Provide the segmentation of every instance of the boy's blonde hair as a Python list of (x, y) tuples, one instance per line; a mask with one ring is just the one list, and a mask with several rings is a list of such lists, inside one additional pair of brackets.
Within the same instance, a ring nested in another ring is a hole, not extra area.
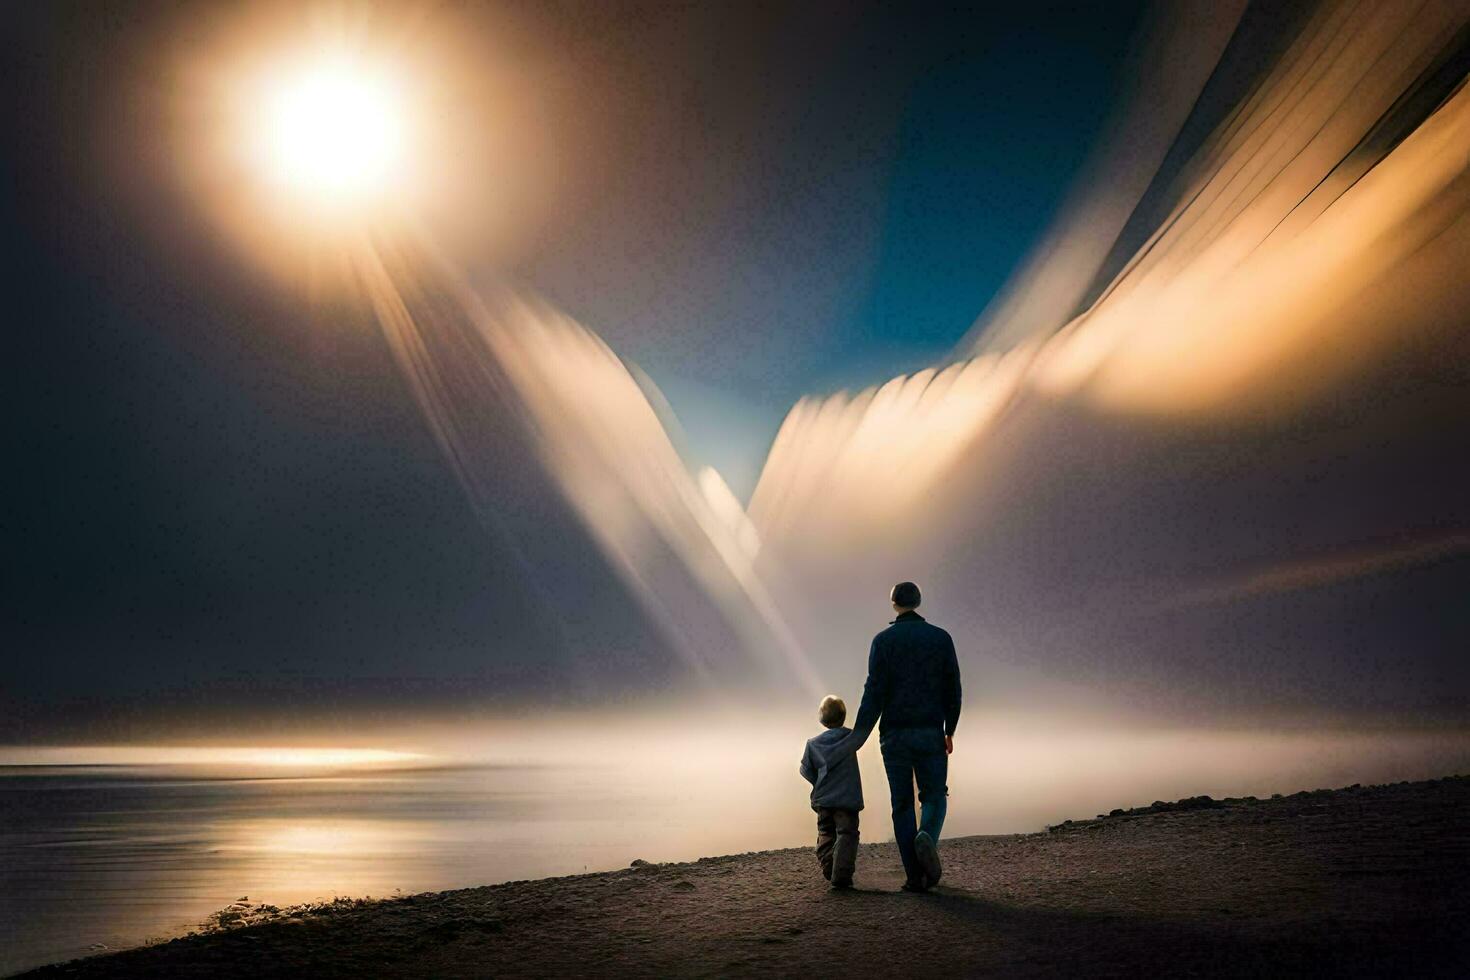
[(847, 710), (845, 703), (841, 698), (834, 695), (827, 695), (819, 705), (819, 720), (824, 727), (829, 728), (840, 727), (846, 719)]

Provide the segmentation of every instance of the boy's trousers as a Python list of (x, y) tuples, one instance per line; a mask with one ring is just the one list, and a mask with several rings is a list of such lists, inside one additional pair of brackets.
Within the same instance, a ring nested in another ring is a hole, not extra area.
[(816, 808), (818, 833), (816, 847), (816, 854), (825, 878), (837, 882), (850, 882), (854, 873), (859, 837), (859, 812), (855, 810), (826, 808)]

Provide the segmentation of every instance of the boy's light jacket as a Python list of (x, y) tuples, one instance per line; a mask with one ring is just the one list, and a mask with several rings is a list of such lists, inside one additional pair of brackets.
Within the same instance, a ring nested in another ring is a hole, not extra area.
[(826, 755), (832, 746), (843, 741), (851, 730), (845, 727), (829, 729), (807, 741), (800, 765), (800, 774), (812, 784), (811, 801), (812, 809), (823, 808), (858, 810), (864, 809), (860, 773), (855, 755), (848, 751), (837, 764), (829, 766)]

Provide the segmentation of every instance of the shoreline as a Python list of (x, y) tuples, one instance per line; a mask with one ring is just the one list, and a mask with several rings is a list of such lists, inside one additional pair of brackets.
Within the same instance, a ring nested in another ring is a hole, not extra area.
[[(1152, 804), (1062, 823), (1038, 833), (946, 839), (942, 885), (928, 896), (899, 893), (901, 873), (892, 843), (862, 844), (854, 892), (828, 892), (809, 848), (786, 848), (659, 865), (638, 861), (626, 869), (378, 899), (345, 899), (287, 907), (238, 902), (213, 914), (197, 933), (154, 944), (46, 966), (17, 976), (538, 976), (560, 973), (627, 976), (780, 975), (819, 970), (866, 976), (901, 974), (919, 955), (948, 972), (1041, 975), (1072, 970), (1104, 975), (1148, 969), (1214, 975), (1277, 971), (1362, 975), (1401, 972), (1450, 976), (1470, 969), (1470, 776), (1453, 776), (1422, 782), (1308, 791), (1267, 799), (1198, 797)], [(886, 814), (869, 807), (863, 829), (868, 836), (888, 835)]]

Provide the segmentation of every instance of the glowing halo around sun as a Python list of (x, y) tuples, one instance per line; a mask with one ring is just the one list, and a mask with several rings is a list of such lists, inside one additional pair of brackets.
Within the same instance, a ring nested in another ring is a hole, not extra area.
[(547, 83), (551, 54), (526, 45), (515, 26), (527, 17), (512, 10), (370, 3), (366, 0), (262, 0), (178, 17), (180, 38), (164, 99), (175, 174), (189, 207), (195, 208), (248, 260), (290, 290), (304, 288), (314, 301), (359, 300), (362, 249), (418, 246), (421, 241), (463, 261), (499, 261), (533, 245), (571, 169), (556, 137), (565, 130), (551, 111), (557, 88)]

